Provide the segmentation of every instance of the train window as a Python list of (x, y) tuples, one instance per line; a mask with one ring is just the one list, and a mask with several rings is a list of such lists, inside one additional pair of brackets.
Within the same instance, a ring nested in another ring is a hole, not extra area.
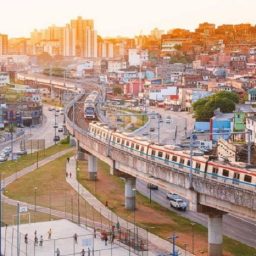
[(201, 172), (200, 171), (201, 164), (196, 162), (196, 166), (195, 171), (197, 173)]
[(177, 156), (173, 156), (172, 159), (172, 161), (176, 162), (177, 160)]
[(123, 139), (122, 138), (121, 144), (124, 145), (125, 144), (125, 140)]
[(163, 155), (163, 152), (159, 151), (158, 153), (158, 157), (161, 157), (162, 159)]
[(214, 178), (217, 178), (218, 172), (218, 168), (214, 167), (213, 166), (212, 175), (213, 173), (212, 177)]
[(223, 169), (222, 175), (226, 177), (230, 176), (229, 175), (229, 171), (225, 169)]
[(248, 175), (245, 175), (244, 177), (244, 181), (250, 183), (252, 182), (252, 177)]
[(126, 146), (129, 147), (129, 141), (126, 141)]
[(144, 147), (141, 147), (141, 152), (144, 152)]
[(139, 150), (140, 145), (136, 144), (136, 150)]
[(187, 161), (187, 166), (190, 166), (190, 160)]
[(166, 160), (168, 161), (170, 157), (169, 154), (166, 154), (165, 157)]
[(131, 143), (131, 148), (134, 148), (134, 143)]
[(185, 160), (181, 158), (180, 160), (180, 164), (182, 164), (183, 165), (185, 161)]
[(233, 176), (233, 183), (235, 184), (239, 184), (240, 174), (235, 172)]
[(154, 157), (156, 153), (154, 149), (153, 151), (152, 149), (151, 156)]
[(120, 143), (120, 138), (117, 138), (116, 142), (119, 143)]

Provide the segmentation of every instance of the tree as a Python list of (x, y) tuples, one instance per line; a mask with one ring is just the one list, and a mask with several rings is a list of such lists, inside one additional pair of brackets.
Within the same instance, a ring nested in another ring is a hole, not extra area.
[(218, 93), (202, 99), (200, 99), (194, 103), (193, 102), (194, 116), (197, 121), (209, 121), (210, 118), (214, 116), (214, 111), (219, 108), (221, 112), (225, 113), (229, 113), (234, 111), (235, 109), (235, 104), (239, 102), (239, 96), (232, 92), (218, 92)]

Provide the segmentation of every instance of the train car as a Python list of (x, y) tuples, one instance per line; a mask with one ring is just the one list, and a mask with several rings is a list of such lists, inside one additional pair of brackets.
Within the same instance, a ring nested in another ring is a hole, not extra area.
[(85, 100), (84, 105), (84, 115), (85, 119), (95, 119), (96, 117), (96, 109), (98, 98), (98, 93), (97, 91), (93, 91)]
[(102, 141), (106, 141), (112, 147), (121, 148), (128, 151), (152, 161), (168, 166), (172, 169), (176, 169), (185, 173), (189, 173), (192, 171), (193, 176), (199, 176), (208, 179), (212, 179), (235, 186), (241, 187), (252, 190), (256, 190), (256, 168), (248, 168), (246, 164), (237, 162), (232, 163), (228, 163), (216, 160), (213, 161), (209, 156), (200, 156), (192, 155), (192, 165), (189, 151), (183, 151), (179, 148), (168, 145), (159, 145), (138, 137), (135, 137), (127, 133), (122, 133), (124, 132), (110, 130), (108, 126), (96, 122), (94, 123), (90, 123), (89, 130), (92, 135)]

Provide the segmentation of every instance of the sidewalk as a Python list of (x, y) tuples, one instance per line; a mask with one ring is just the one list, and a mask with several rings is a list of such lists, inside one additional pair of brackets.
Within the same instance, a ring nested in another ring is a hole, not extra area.
[[(80, 196), (90, 204), (93, 208), (99, 212), (107, 219), (114, 222), (115, 223), (119, 222), (121, 227), (126, 228), (133, 230), (134, 228), (134, 224), (128, 222), (120, 217), (119, 217), (97, 199), (87, 190), (81, 185), (78, 182), (76, 176), (76, 161), (75, 157), (72, 157), (66, 164), (66, 170), (67, 172), (72, 174), (71, 177), (66, 177), (66, 181), (72, 186), (72, 188), (78, 192), (78, 186), (79, 188)], [(151, 248), (153, 244), (154, 251), (162, 250), (164, 253), (169, 253), (172, 249), (173, 244), (153, 234), (148, 232), (148, 239), (151, 246)], [(179, 250), (180, 256), (192, 256), (192, 254), (178, 247), (175, 247)], [(151, 252), (150, 251), (149, 255), (156, 255), (155, 253)], [(147, 232), (145, 229), (144, 231), (145, 235)]]

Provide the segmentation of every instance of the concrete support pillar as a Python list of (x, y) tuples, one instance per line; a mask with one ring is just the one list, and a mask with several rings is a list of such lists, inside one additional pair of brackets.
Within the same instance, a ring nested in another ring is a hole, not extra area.
[(223, 215), (221, 214), (209, 214), (208, 217), (208, 255), (211, 256), (222, 256), (222, 250), (223, 236), (222, 219)]
[(97, 178), (97, 159), (96, 157), (92, 155), (88, 155), (88, 169), (89, 179), (92, 180), (96, 180)]
[(70, 146), (76, 146), (77, 142), (75, 138), (76, 137), (74, 137), (70, 135), (70, 144), (69, 142)]
[(136, 191), (132, 190), (135, 188), (136, 180), (135, 178), (126, 178), (125, 181), (125, 208), (129, 210), (135, 210), (136, 205), (135, 200), (135, 195)]

